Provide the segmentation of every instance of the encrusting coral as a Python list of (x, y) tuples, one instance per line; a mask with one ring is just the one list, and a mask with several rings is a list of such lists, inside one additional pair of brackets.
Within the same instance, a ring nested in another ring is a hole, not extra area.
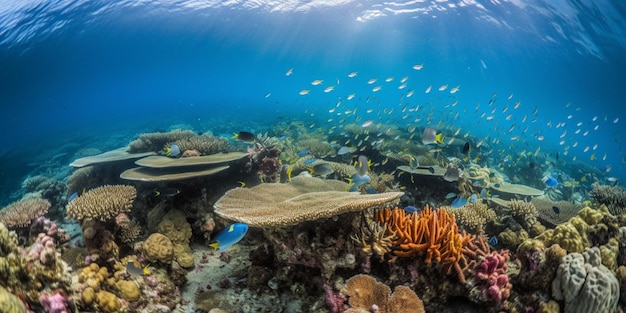
[(28, 226), (32, 221), (41, 216), (45, 215), (50, 207), (50, 201), (43, 199), (34, 198), (32, 199), (27, 199), (18, 201), (11, 204), (0, 210), (0, 222), (11, 228)]
[(425, 313), (423, 301), (408, 287), (404, 286), (397, 286), (392, 294), (390, 288), (383, 283), (377, 282), (375, 278), (367, 275), (360, 274), (352, 277), (345, 282), (351, 308), (345, 311), (347, 313), (369, 312), (390, 313)]
[(69, 202), (67, 206), (67, 214), (68, 218), (72, 218), (78, 220), (83, 220), (89, 218), (104, 221), (109, 220), (121, 213), (127, 212), (131, 210), (133, 202), (136, 196), (136, 191), (135, 187), (127, 185), (105, 185), (91, 190)]

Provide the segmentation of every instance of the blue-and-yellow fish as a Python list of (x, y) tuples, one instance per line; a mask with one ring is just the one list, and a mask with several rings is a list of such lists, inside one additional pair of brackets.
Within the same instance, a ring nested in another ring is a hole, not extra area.
[(248, 230), (248, 225), (243, 223), (235, 223), (228, 226), (217, 234), (211, 241), (212, 242), (208, 245), (212, 248), (221, 252), (226, 250), (238, 242), (244, 237)]

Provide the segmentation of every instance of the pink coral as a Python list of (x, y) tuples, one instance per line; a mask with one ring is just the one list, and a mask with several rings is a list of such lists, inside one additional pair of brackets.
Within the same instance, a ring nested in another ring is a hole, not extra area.
[(71, 311), (68, 308), (68, 304), (69, 302), (67, 298), (59, 293), (55, 293), (52, 295), (46, 294), (48, 293), (43, 293), (40, 297), (40, 303), (44, 308), (45, 312), (54, 313), (67, 313)]
[(332, 313), (337, 313), (345, 311), (347, 307), (346, 305), (347, 297), (341, 293), (335, 292), (331, 286), (325, 283), (323, 287), (325, 294), (325, 301), (328, 307)]
[(510, 295), (510, 293), (512, 286), (506, 273), (507, 267), (506, 263), (509, 257), (509, 250), (505, 250), (500, 252), (495, 251), (485, 257), (485, 259), (478, 265), (474, 283), (475, 287), (473, 289), (480, 301), (489, 302), (495, 302), (498, 307), (502, 307)]
[(39, 233), (37, 237), (35, 242), (27, 249), (26, 256), (31, 260), (39, 260), (41, 264), (47, 266), (51, 266), (55, 264), (56, 260), (56, 249), (54, 243), (53, 238), (43, 233)]

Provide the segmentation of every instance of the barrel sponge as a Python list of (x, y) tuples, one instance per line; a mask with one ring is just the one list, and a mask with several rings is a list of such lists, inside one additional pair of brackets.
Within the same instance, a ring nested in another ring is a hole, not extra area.
[(143, 249), (146, 257), (151, 261), (158, 261), (165, 264), (169, 264), (173, 261), (174, 253), (173, 244), (171, 240), (164, 235), (159, 233), (154, 233), (149, 236), (143, 244)]
[(565, 301), (564, 313), (595, 312), (615, 312), (620, 293), (619, 287), (619, 283), (613, 273), (601, 263), (601, 257), (600, 250), (596, 247), (585, 250), (585, 254), (575, 253), (571, 253), (564, 257), (557, 271), (557, 275), (552, 284), (552, 294), (555, 299)]

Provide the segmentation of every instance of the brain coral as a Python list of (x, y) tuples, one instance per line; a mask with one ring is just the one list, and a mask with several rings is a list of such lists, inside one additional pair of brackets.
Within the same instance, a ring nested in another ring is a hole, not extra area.
[(126, 185), (106, 185), (91, 190), (68, 203), (67, 208), (67, 212), (68, 218), (72, 218), (77, 220), (81, 220), (89, 218), (105, 221), (110, 219), (121, 213), (127, 212), (131, 210), (133, 202), (136, 196), (136, 191), (135, 187)]
[(557, 275), (552, 284), (552, 294), (555, 299), (565, 301), (564, 313), (590, 312), (605, 313), (616, 311), (620, 293), (618, 280), (612, 272), (607, 268), (600, 264), (601, 260), (599, 248), (595, 247), (586, 250), (584, 254), (576, 253), (570, 253), (564, 257), (557, 271)]
[(149, 260), (154, 261), (158, 261), (165, 264), (169, 264), (172, 262), (174, 255), (174, 247), (172, 241), (162, 234), (158, 233), (154, 233), (149, 236), (143, 244), (143, 249), (146, 256)]

